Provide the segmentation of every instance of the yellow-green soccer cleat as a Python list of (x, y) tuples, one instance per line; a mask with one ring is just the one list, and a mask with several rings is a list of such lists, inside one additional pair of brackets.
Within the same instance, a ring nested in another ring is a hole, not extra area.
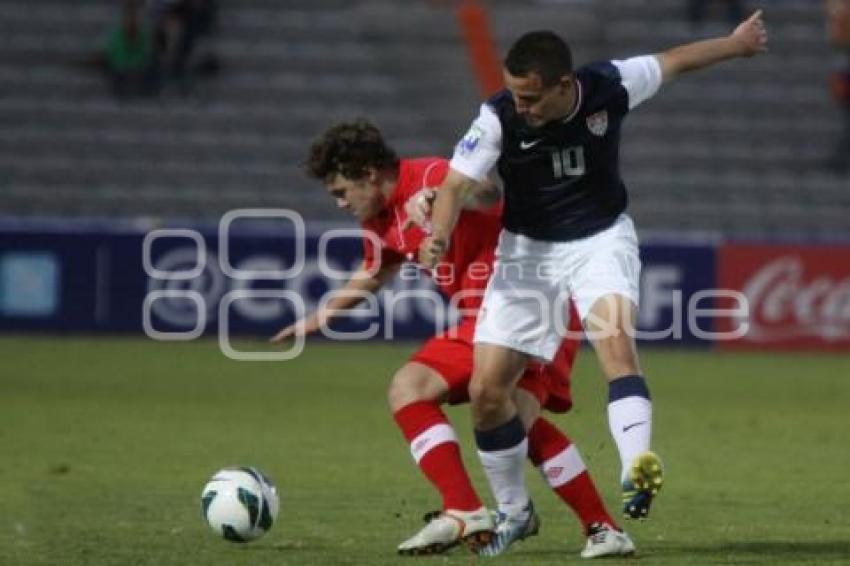
[(628, 471), (628, 476), (622, 486), (623, 490), (624, 516), (630, 519), (644, 519), (648, 517), (651, 504), (653, 500), (658, 494), (663, 484), (664, 468), (659, 456), (653, 452), (647, 451), (640, 454), (633, 462)]

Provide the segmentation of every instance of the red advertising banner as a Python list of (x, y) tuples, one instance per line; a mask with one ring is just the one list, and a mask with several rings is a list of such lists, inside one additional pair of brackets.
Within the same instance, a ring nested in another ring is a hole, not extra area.
[[(768, 245), (730, 245), (720, 246), (718, 257), (718, 287), (739, 291), (746, 298), (749, 314), (747, 332), (741, 339), (718, 342), (718, 347), (733, 349), (769, 349), (773, 350), (812, 349), (850, 352), (850, 246), (790, 246)], [(718, 330), (738, 328), (743, 321), (727, 317), (717, 321)], [(717, 302), (722, 306), (728, 307), (731, 300), (722, 299)]]

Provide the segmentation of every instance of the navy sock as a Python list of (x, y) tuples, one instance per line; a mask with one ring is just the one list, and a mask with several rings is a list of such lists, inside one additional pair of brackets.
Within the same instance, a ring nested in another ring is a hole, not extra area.
[(515, 415), (511, 420), (490, 430), (482, 431), (477, 429), (474, 431), (476, 443), (479, 450), (489, 452), (509, 449), (518, 445), (526, 438), (526, 431), (518, 415)]
[(609, 403), (628, 397), (642, 397), (648, 400), (652, 400), (645, 380), (643, 376), (635, 374), (636, 375), (628, 375), (617, 378), (609, 382)]

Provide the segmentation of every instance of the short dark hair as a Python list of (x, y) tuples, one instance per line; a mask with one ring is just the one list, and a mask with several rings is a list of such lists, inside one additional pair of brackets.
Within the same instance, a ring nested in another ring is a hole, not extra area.
[(525, 76), (532, 72), (539, 74), (544, 86), (554, 86), (564, 76), (573, 72), (571, 50), (565, 41), (552, 31), (540, 30), (526, 33), (515, 42), (510, 49), (504, 62), (505, 67), (511, 75), (520, 77)]
[(365, 119), (358, 119), (352, 122), (340, 123), (331, 127), (312, 143), (306, 165), (307, 173), (320, 180), (325, 181), (338, 174), (352, 180), (359, 180), (365, 176), (369, 167), (379, 170), (398, 167), (399, 159), (395, 151), (386, 144), (379, 129)]

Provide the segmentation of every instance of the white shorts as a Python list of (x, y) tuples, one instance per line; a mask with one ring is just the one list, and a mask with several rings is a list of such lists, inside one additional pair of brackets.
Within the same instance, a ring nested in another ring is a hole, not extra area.
[(547, 361), (552, 360), (569, 325), (569, 298), (574, 301), (580, 317), (584, 321), (595, 301), (606, 295), (623, 295), (638, 306), (640, 265), (637, 236), (631, 218), (622, 214), (610, 228), (586, 238), (564, 242), (540, 241), (502, 230), (496, 252), (493, 274), (487, 287), (478, 317), (474, 341), (505, 346)]

